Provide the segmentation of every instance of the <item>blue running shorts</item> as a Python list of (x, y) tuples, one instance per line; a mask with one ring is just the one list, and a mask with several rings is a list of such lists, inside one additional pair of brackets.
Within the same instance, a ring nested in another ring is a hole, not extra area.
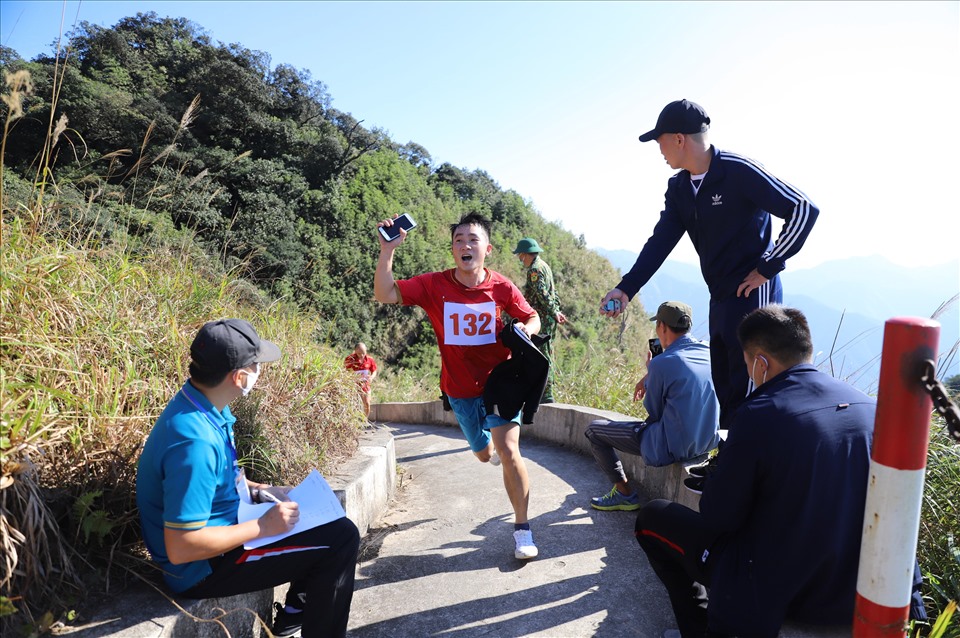
[(472, 451), (477, 452), (486, 449), (492, 439), (488, 430), (513, 422), (520, 426), (521, 418), (521, 411), (517, 413), (512, 419), (506, 419), (496, 414), (486, 414), (483, 397), (461, 399), (453, 397), (448, 397), (451, 408), (464, 435)]

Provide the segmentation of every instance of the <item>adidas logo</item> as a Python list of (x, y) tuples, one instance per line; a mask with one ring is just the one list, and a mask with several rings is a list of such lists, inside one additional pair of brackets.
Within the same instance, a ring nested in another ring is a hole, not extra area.
[(722, 195), (716, 194), (712, 196), (712, 205), (715, 206), (722, 205), (721, 196)]

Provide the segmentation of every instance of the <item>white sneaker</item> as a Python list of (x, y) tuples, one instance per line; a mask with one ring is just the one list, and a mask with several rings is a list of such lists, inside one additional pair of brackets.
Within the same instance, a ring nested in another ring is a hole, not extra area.
[(501, 466), (501, 460), (499, 456), (495, 450), (491, 455), (489, 462), (492, 466)]
[(531, 530), (514, 530), (515, 548), (515, 557), (520, 560), (528, 560), (538, 556), (538, 550), (534, 542)]

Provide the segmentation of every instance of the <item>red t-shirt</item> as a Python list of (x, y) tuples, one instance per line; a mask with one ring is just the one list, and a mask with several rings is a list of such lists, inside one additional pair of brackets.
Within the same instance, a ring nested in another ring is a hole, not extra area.
[(355, 353), (353, 353), (345, 358), (345, 367), (356, 372), (358, 376), (357, 381), (363, 390), (367, 391), (370, 386), (369, 379), (372, 373), (377, 370), (377, 366), (373, 358), (368, 355), (361, 357)]
[(480, 285), (470, 288), (456, 280), (454, 268), (446, 271), (428, 273), (396, 282), (404, 305), (417, 305), (425, 310), (436, 334), (441, 356), (441, 389), (449, 396), (456, 398), (474, 398), (482, 395), (487, 379), (495, 366), (510, 357), (510, 350), (499, 343), (499, 334), (504, 324), (502, 311), (524, 323), (536, 314), (513, 283), (497, 272), (486, 270), (487, 276)]

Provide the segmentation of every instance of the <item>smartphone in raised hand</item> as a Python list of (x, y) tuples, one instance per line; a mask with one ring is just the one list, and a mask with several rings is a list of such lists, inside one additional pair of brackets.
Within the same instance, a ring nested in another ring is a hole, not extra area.
[(418, 225), (414, 220), (407, 212), (393, 219), (393, 225), (389, 227), (382, 226), (378, 229), (382, 237), (387, 241), (393, 241), (400, 237), (400, 228), (407, 232)]

